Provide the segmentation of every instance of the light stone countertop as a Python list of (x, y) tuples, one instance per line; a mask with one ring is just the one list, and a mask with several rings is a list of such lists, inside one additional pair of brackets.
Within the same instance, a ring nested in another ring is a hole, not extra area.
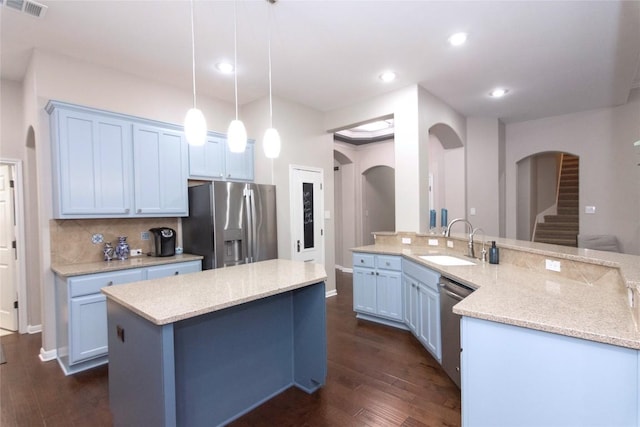
[(327, 276), (323, 266), (319, 264), (277, 259), (199, 272), (102, 288), (102, 292), (110, 299), (157, 325), (164, 325), (300, 288), (327, 280)]
[[(443, 266), (420, 259), (420, 255), (444, 254), (465, 258), (462, 253), (447, 248), (396, 244), (378, 244), (351, 249), (352, 251), (378, 254), (399, 255), (438, 272), (445, 276), (478, 289), (454, 307), (454, 312), (462, 315), (630, 348), (640, 349), (640, 333), (634, 312), (629, 304), (628, 289), (635, 289), (635, 284), (628, 282), (623, 276), (624, 269), (630, 266), (638, 268), (640, 257), (628, 255), (620, 257), (629, 261), (635, 257), (636, 264), (616, 261), (621, 254), (606, 255), (600, 264), (611, 268), (600, 269), (598, 274), (585, 274), (582, 279), (570, 278), (555, 272), (536, 270), (506, 263), (494, 265), (476, 260), (476, 266)], [(538, 255), (552, 256), (578, 261), (577, 255), (569, 253), (570, 259), (549, 250), (534, 248)], [(607, 254), (598, 250), (591, 253)]]
[(182, 254), (169, 257), (155, 257), (144, 255), (130, 258), (126, 260), (117, 260), (74, 264), (56, 265), (51, 266), (52, 271), (62, 277), (68, 277), (89, 274), (109, 272), (113, 271), (137, 268), (141, 268), (182, 262), (195, 261), (203, 259), (201, 255)]

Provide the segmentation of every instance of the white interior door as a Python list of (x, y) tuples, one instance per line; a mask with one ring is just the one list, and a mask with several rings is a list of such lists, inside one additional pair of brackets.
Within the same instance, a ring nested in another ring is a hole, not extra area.
[(297, 167), (292, 166), (290, 170), (291, 198), (291, 231), (293, 248), (292, 252), (294, 260), (324, 264), (324, 207), (323, 184), (323, 174), (321, 169)]
[(12, 167), (6, 164), (0, 164), (0, 328), (13, 331), (17, 330), (18, 322), (18, 309), (14, 308), (14, 304), (17, 300), (16, 267), (17, 269), (16, 254), (13, 244), (15, 240), (15, 214), (14, 193), (11, 185), (12, 179)]

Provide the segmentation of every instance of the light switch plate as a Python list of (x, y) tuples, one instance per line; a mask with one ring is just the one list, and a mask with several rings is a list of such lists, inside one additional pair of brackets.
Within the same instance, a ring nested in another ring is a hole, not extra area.
[(470, 215), (476, 215), (476, 208), (472, 207), (471, 209), (470, 207)]
[(596, 210), (596, 207), (594, 206), (585, 206), (585, 214), (595, 214)]
[(447, 242), (447, 247), (449, 248), (453, 248), (454, 246), (454, 245), (453, 241), (449, 240)]

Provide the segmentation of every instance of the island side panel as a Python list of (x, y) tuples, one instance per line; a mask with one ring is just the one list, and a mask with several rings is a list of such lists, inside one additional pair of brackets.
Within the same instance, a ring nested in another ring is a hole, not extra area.
[(159, 426), (172, 427), (176, 426), (174, 370), (174, 345), (173, 324), (157, 326), (107, 298), (109, 361), (109, 397), (114, 426)]
[(212, 426), (221, 425), (240, 416), (289, 387), (293, 384), (293, 302), (292, 291), (178, 322), (174, 326), (175, 342), (177, 419), (178, 425), (191, 426)]
[(327, 372), (326, 308), (325, 282), (317, 284), (293, 291), (294, 359), (294, 381), (297, 387), (311, 394), (325, 384)]
[(631, 349), (463, 316), (461, 325), (462, 351), (462, 425), (523, 426), (564, 425), (620, 426), (638, 426), (638, 351)]

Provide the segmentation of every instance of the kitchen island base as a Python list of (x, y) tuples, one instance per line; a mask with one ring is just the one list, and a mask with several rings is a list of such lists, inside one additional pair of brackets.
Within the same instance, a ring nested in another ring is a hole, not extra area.
[(639, 359), (637, 350), (505, 324), (463, 316), (461, 328), (462, 336), (461, 370), (462, 376), (462, 424), (469, 426), (532, 426), (638, 426), (639, 403)]
[(110, 403), (114, 425), (183, 426), (206, 426), (223, 425), (237, 418), (293, 385), (311, 394), (326, 383), (326, 345), (325, 283), (321, 282), (315, 284), (191, 318), (159, 326), (152, 323), (112, 300), (108, 300), (109, 354), (109, 383)]

